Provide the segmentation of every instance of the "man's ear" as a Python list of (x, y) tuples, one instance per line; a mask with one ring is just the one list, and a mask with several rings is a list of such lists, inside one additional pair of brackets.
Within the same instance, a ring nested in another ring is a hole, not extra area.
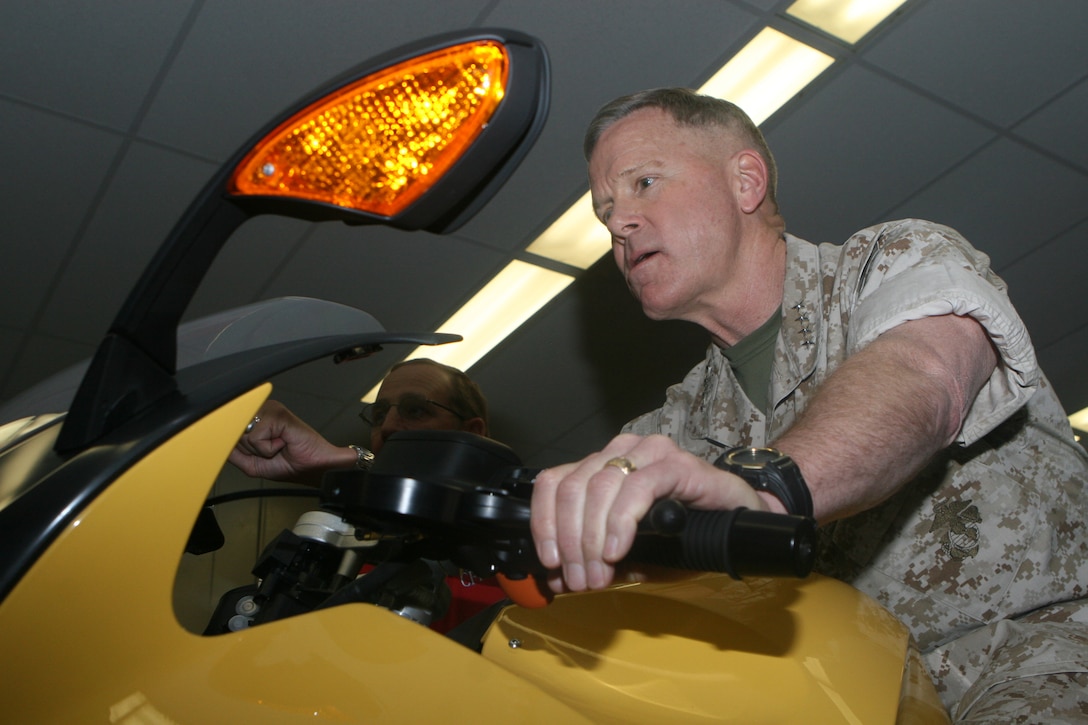
[(751, 213), (757, 210), (766, 198), (768, 190), (768, 172), (766, 164), (761, 155), (750, 149), (745, 149), (737, 153), (733, 159), (736, 171), (738, 199), (741, 210), (746, 213)]
[(487, 425), (482, 417), (473, 417), (462, 422), (461, 430), (486, 437), (488, 434)]

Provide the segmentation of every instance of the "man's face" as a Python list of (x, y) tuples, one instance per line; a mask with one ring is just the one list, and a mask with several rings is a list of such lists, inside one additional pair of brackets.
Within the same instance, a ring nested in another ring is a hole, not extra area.
[(722, 290), (733, 282), (730, 277), (742, 248), (741, 215), (734, 195), (735, 183), (733, 152), (720, 130), (678, 126), (665, 111), (648, 107), (635, 112), (609, 127), (600, 139), (590, 159), (589, 170), (594, 210), (611, 232), (614, 259), (647, 316), (653, 319), (686, 319), (700, 324), (720, 304)]
[(384, 401), (392, 404), (380, 425), (373, 425), (371, 429), (371, 450), (377, 453), (391, 434), (401, 430), (465, 430), (463, 422), (456, 414), (437, 405), (425, 404), (416, 411), (422, 414), (412, 419), (402, 413), (398, 404), (403, 400), (434, 401), (443, 406), (450, 406), (450, 382), (447, 374), (442, 370), (426, 364), (410, 364), (395, 369), (384, 379), (377, 396), (377, 401)]

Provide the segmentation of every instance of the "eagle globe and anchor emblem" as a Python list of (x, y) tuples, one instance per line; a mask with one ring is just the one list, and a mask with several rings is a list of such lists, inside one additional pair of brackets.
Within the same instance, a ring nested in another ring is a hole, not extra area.
[(952, 558), (962, 560), (976, 555), (979, 550), (979, 525), (982, 519), (978, 509), (970, 500), (965, 501), (954, 501), (941, 504), (934, 509), (934, 520), (930, 530), (935, 531), (947, 527), (941, 547)]

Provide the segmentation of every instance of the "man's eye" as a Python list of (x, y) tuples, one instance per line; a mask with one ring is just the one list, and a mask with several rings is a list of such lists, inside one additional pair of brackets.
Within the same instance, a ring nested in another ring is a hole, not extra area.
[(653, 177), (642, 177), (637, 180), (636, 184), (639, 189), (643, 189), (647, 188), (653, 184), (655, 180)]
[(431, 416), (431, 411), (427, 403), (423, 401), (409, 400), (411, 401), (403, 401), (397, 406), (406, 419), (417, 421)]

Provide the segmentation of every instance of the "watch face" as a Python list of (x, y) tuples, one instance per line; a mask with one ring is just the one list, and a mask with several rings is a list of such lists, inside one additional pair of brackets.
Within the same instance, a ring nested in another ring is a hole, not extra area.
[(797, 465), (785, 454), (775, 448), (765, 447), (736, 447), (725, 452), (713, 463), (717, 467), (738, 475), (757, 491), (766, 491), (778, 498), (789, 513), (811, 517), (813, 513), (811, 495)]
[(745, 467), (761, 468), (765, 464), (782, 458), (781, 452), (771, 448), (759, 448), (750, 447), (739, 449), (731, 453), (729, 457), (730, 463)]

